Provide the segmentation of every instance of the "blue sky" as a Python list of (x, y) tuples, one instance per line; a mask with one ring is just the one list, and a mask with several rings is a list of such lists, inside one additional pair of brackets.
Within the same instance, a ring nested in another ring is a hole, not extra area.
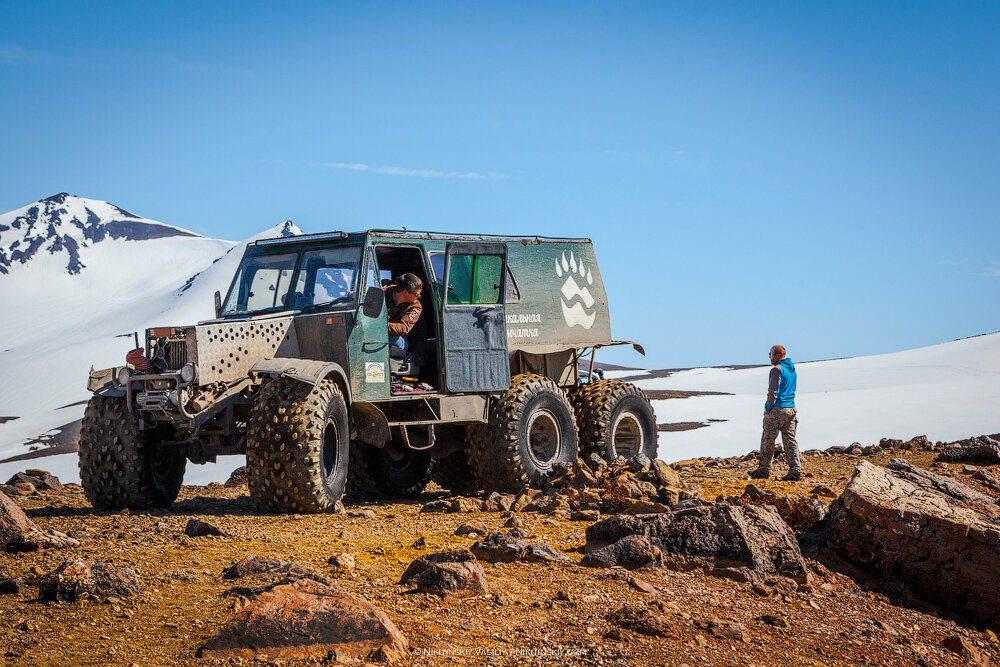
[(1000, 6), (996, 3), (851, 2), (831, 3), (708, 2), (502, 3), (6, 2), (0, 10), (0, 210), (9, 210), (60, 191), (110, 201), (135, 213), (235, 241), (290, 218), (307, 231), (401, 226), (446, 231), (592, 237), (611, 301), (614, 334), (646, 344), (647, 360), (627, 351), (602, 352), (604, 361), (661, 367), (765, 362), (768, 346), (780, 341), (797, 361), (889, 352), (1000, 329), (1000, 86)]

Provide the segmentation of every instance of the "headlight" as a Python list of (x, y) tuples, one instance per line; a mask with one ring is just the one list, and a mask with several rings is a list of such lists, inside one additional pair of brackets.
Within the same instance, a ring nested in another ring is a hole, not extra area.
[(192, 363), (186, 363), (180, 370), (180, 376), (183, 382), (187, 383), (191, 383), (195, 380), (196, 374), (196, 366)]
[(117, 378), (117, 383), (124, 387), (129, 379), (131, 375), (130, 369), (127, 367), (122, 367), (118, 369)]

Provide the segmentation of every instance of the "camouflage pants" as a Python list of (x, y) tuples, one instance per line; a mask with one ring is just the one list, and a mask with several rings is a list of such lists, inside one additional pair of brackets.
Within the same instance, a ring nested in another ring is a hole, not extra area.
[(776, 439), (780, 430), (785, 457), (790, 472), (801, 472), (801, 465), (796, 437), (797, 413), (795, 408), (773, 408), (765, 414), (763, 420), (763, 432), (761, 440), (759, 463), (759, 469), (769, 471), (773, 457)]

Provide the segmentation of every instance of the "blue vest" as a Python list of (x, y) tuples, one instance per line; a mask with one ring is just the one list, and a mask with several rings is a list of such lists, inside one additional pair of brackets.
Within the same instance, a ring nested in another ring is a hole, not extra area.
[(779, 362), (780, 375), (778, 389), (776, 393), (775, 400), (773, 407), (778, 408), (795, 408), (794, 402), (796, 389), (796, 371), (792, 361), (786, 358)]

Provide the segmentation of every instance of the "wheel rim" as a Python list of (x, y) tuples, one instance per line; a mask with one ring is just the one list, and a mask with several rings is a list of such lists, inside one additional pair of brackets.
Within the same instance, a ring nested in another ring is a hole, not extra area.
[(560, 450), (561, 434), (559, 426), (554, 414), (546, 409), (539, 409), (532, 414), (529, 420), (527, 429), (528, 449), (528, 454), (536, 465), (541, 468), (549, 468)]
[(630, 458), (642, 452), (644, 442), (642, 429), (635, 415), (630, 412), (624, 412), (616, 418), (612, 433), (612, 443), (616, 455)]
[(395, 444), (391, 440), (383, 449), (386, 468), (391, 472), (401, 473), (406, 471), (412, 464), (414, 456), (414, 452), (407, 448)]
[(324, 476), (327, 480), (331, 480), (334, 476), (338, 467), (340, 455), (340, 449), (339, 445), (340, 437), (338, 425), (334, 419), (329, 419), (324, 430), (322, 452)]

